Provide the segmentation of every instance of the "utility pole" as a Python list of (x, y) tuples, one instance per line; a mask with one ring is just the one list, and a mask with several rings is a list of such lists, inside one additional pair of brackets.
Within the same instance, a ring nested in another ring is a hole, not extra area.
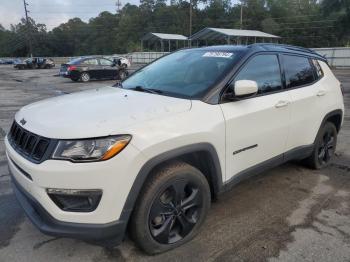
[(120, 9), (122, 5), (120, 0), (117, 0), (116, 4), (117, 10), (116, 9), (118, 15), (119, 13), (120, 15)]
[(242, 0), (241, 0), (240, 13), (240, 29), (244, 28), (243, 27), (243, 4)]
[(189, 25), (189, 47), (191, 47), (191, 43), (192, 27), (192, 0), (190, 0), (190, 10)]
[(31, 58), (33, 56), (32, 51), (31, 33), (30, 28), (28, 15), (29, 11), (27, 10), (27, 6), (30, 4), (26, 3), (26, 0), (23, 0), (24, 7), (26, 20), (27, 34), (27, 38), (29, 49), (29, 53)]

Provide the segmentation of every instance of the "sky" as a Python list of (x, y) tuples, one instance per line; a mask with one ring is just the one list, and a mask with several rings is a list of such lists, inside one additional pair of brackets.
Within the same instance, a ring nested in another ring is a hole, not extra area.
[[(46, 24), (48, 29), (50, 30), (55, 27), (73, 17), (79, 17), (85, 21), (92, 17), (96, 17), (101, 11), (108, 11), (112, 13), (116, 13), (116, 6), (115, 4), (117, 0), (26, 0), (28, 4), (29, 15), (38, 23), (42, 23)], [(0, 0), (0, 24), (9, 29), (11, 24), (17, 24), (24, 15), (24, 7), (23, 0)], [(139, 0), (120, 0), (122, 5), (129, 3), (139, 5)]]

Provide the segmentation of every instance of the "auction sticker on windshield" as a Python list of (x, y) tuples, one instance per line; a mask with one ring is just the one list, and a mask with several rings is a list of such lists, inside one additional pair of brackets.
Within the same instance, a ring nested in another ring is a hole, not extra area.
[(227, 52), (207, 52), (203, 54), (203, 57), (213, 57), (228, 58), (232, 57), (233, 53)]

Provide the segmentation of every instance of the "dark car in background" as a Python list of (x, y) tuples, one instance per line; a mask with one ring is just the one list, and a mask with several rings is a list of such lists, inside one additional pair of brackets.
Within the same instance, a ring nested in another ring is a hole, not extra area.
[(14, 59), (0, 59), (0, 64), (13, 64), (14, 63)]
[(75, 59), (65, 64), (61, 64), (60, 72), (59, 74), (63, 77), (69, 78), (73, 81), (78, 81), (87, 82), (91, 79), (124, 79), (128, 75), (128, 71), (122, 66), (120, 60), (113, 61), (106, 58), (100, 57), (84, 57)]
[(50, 69), (56, 66), (53, 60), (49, 58), (37, 57), (31, 57), (33, 58), (28, 58), (22, 61), (16, 61), (14, 67), (14, 68), (21, 69)]

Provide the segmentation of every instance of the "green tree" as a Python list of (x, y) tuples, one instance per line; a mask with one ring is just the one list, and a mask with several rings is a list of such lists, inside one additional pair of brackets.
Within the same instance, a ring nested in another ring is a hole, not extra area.
[(345, 45), (350, 46), (350, 0), (322, 0), (322, 10), (324, 15), (331, 19), (335, 20), (334, 26), (337, 30), (333, 30), (333, 37), (336, 38), (337, 45)]
[[(37, 56), (71, 56), (122, 53), (140, 50), (140, 38), (148, 32), (173, 33), (182, 34), (188, 36), (190, 31), (189, 22), (190, 5), (189, 0), (172, 0), (171, 5), (167, 5), (165, 0), (141, 0), (139, 6), (128, 4), (124, 6), (119, 14), (104, 12), (86, 22), (78, 18), (73, 18), (49, 31), (44, 24), (38, 24), (30, 18), (28, 25), (24, 19), (7, 29), (0, 25), (0, 56), (25, 56), (29, 54), (29, 42), (32, 43), (33, 54)], [(281, 42), (309, 47), (317, 47), (350, 45), (350, 0), (241, 0), (233, 5), (230, 0), (192, 0), (192, 33), (207, 27), (240, 28), (240, 22), (241, 4), (243, 11), (243, 29), (260, 30), (281, 36)]]

